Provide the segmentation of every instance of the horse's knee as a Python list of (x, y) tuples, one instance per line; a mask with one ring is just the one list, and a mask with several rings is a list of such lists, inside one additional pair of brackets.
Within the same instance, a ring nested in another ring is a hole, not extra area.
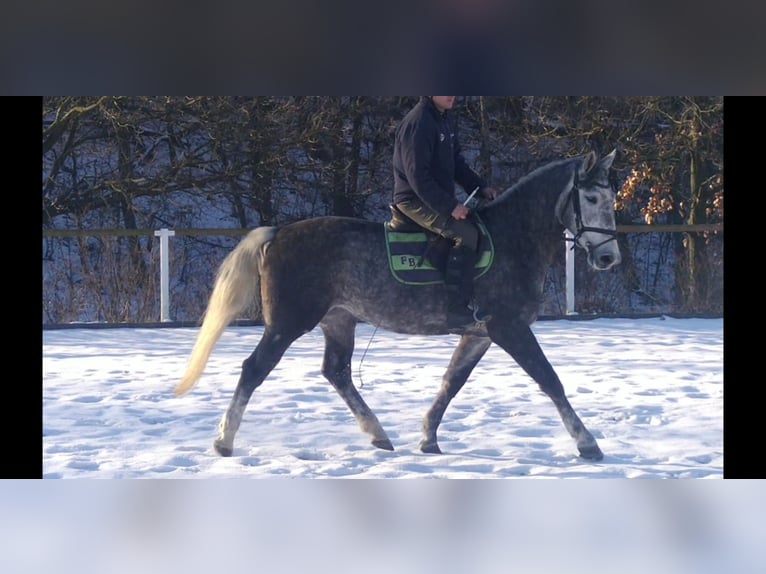
[(325, 364), (322, 368), (322, 374), (336, 389), (341, 390), (347, 388), (351, 383), (351, 376), (350, 365), (339, 367), (336, 365), (329, 365)]

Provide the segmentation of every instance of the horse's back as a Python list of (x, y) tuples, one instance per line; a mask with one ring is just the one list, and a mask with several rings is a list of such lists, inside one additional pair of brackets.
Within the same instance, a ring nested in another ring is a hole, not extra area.
[(295, 222), (279, 227), (266, 252), (261, 271), (263, 308), (265, 320), (288, 314), (297, 317), (305, 317), (307, 323), (316, 323), (328, 309), (339, 302), (353, 302), (372, 285), (384, 279), (385, 248), (383, 224), (360, 219), (336, 216), (325, 216)]
[(326, 233), (351, 232), (369, 232), (375, 230), (382, 230), (384, 224), (364, 219), (344, 216), (335, 216), (329, 215), (305, 219), (300, 220), (280, 226), (278, 230), (291, 230), (297, 233), (307, 233), (311, 234)]
[(361, 257), (367, 257), (379, 247), (384, 247), (384, 231), (383, 224), (356, 218), (336, 216), (325, 216), (293, 222), (278, 228), (276, 236), (270, 248), (276, 249), (282, 258), (302, 261), (306, 264), (329, 266), (344, 260), (350, 255)]

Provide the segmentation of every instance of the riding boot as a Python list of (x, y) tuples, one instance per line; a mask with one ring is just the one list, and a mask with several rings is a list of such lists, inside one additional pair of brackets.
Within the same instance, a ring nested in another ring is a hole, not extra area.
[(447, 330), (461, 330), (472, 326), (479, 321), (478, 312), (473, 301), (473, 291), (474, 269), (478, 256), (474, 251), (469, 248), (463, 246), (452, 248), (449, 253), (445, 273), (445, 280), (448, 296), (447, 319)]

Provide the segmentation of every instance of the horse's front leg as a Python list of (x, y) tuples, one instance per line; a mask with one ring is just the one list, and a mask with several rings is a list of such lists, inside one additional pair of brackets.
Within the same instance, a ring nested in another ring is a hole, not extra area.
[(567, 399), (563, 386), (553, 368), (547, 359), (529, 326), (517, 320), (504, 322), (490, 320), (487, 325), (488, 334), (492, 340), (512, 356), (517, 363), (537, 382), (543, 392), (549, 396), (558, 410), (566, 429), (575, 440), (581, 457), (591, 460), (600, 460), (604, 457), (594, 437), (586, 428)]
[(470, 374), (489, 348), (491, 341), (486, 337), (478, 337), (464, 334), (453, 354), (448, 368), (443, 377), (442, 384), (434, 402), (426, 414), (423, 423), (423, 437), (419, 445), (422, 452), (440, 454), (441, 452), (437, 440), (437, 429), (450, 402), (456, 395), (467, 380)]

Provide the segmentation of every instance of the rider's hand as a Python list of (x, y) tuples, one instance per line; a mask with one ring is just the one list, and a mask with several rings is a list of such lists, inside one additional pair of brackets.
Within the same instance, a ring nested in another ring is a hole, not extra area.
[(486, 187), (481, 190), (482, 195), (489, 200), (493, 200), (500, 194), (499, 190), (493, 187)]
[(456, 220), (462, 220), (467, 219), (470, 213), (470, 209), (462, 204), (458, 204), (451, 213), (451, 216)]

